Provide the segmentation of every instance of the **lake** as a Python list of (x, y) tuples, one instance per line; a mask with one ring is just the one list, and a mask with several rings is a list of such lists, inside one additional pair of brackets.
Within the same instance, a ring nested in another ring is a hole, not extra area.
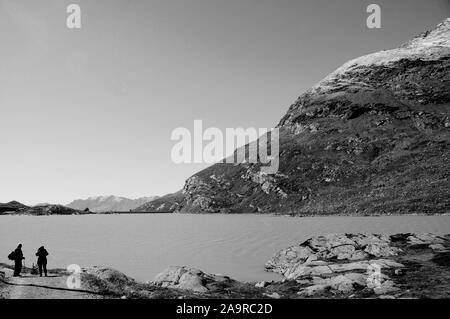
[(59, 267), (64, 268), (70, 264), (77, 264), (83, 267), (91, 265), (111, 266), (141, 281), (153, 280), (155, 276), (170, 265), (186, 265), (198, 268), (206, 272), (226, 274), (235, 279), (246, 281), (254, 281), (278, 279), (276, 274), (265, 272), (264, 265), (278, 250), (317, 235), (342, 232), (352, 233), (359, 232), (384, 233), (389, 234), (403, 232), (429, 232), (439, 234), (450, 234), (450, 216), (396, 216), (374, 217), (316, 217), (300, 218), (283, 216), (237, 215), (134, 214), (126, 215), (49, 216), (36, 217), (32, 216), (0, 216), (0, 262), (9, 262), (6, 255), (22, 242), (27, 266), (36, 261), (34, 254), (39, 246), (44, 245), (49, 252), (49, 268)]

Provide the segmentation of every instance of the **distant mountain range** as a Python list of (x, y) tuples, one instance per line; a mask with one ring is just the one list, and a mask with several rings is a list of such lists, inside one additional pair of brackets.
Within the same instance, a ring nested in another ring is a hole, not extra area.
[(28, 206), (16, 201), (12, 201), (7, 203), (0, 203), (0, 215), (74, 215), (85, 214), (86, 212), (66, 207), (62, 205), (52, 204), (40, 204), (32, 207)]
[(0, 203), (0, 215), (74, 215), (94, 213), (123, 212), (127, 212), (135, 210), (137, 208), (157, 199), (157, 196), (149, 197), (143, 197), (136, 199), (131, 199), (123, 197), (113, 196), (98, 196), (96, 197), (90, 197), (84, 200), (76, 200), (65, 206), (57, 204), (51, 204), (45, 203), (32, 206), (28, 206), (16, 201), (12, 201), (7, 203)]
[(135, 199), (130, 199), (125, 197), (111, 196), (104, 196), (90, 197), (86, 199), (81, 199), (75, 200), (68, 204), (67, 207), (78, 210), (84, 210), (87, 208), (92, 212), (120, 212), (134, 210), (134, 209), (158, 198), (157, 196), (149, 197), (143, 197)]

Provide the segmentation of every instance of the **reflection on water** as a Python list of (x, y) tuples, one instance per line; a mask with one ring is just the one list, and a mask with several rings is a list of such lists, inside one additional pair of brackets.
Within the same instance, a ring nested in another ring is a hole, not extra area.
[(70, 264), (78, 264), (82, 266), (97, 265), (111, 266), (137, 279), (145, 281), (151, 280), (169, 265), (189, 265), (207, 272), (226, 274), (238, 280), (252, 281), (276, 279), (276, 274), (264, 272), (264, 263), (277, 251), (290, 245), (316, 235), (341, 232), (353, 233), (358, 232), (384, 233), (389, 234), (403, 232), (430, 232), (439, 234), (450, 233), (450, 216), (405, 216), (369, 217), (322, 217), (300, 218), (253, 215), (192, 215), (168, 214), (142, 215), (129, 215), (50, 216), (46, 217), (18, 216), (0, 216), (0, 262), (7, 262), (6, 256), (19, 242), (23, 243), (27, 266), (35, 261), (34, 252), (40, 246), (45, 245), (49, 252), (49, 267), (65, 267)]

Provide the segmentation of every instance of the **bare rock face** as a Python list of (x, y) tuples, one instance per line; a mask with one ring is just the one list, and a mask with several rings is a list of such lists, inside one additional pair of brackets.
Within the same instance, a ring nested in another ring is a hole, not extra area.
[(209, 287), (211, 284), (215, 284), (219, 282), (227, 282), (232, 280), (226, 276), (209, 274), (205, 273), (200, 270), (194, 268), (183, 266), (171, 266), (163, 272), (156, 276), (154, 283), (162, 287), (194, 291), (200, 293), (206, 293), (210, 291)]

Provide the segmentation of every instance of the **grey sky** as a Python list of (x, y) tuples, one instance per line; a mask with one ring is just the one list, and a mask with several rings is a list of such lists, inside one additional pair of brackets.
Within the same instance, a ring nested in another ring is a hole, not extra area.
[[(160, 195), (180, 189), (186, 178), (206, 165), (176, 165), (171, 162), (170, 151), (174, 143), (170, 139), (171, 131), (178, 126), (192, 128), (194, 119), (203, 119), (204, 125), (218, 127), (273, 127), (300, 94), (350, 58), (397, 46), (423, 31), (431, 28), (450, 15), (449, 0), (343, 0), (339, 1), (323, 0), (73, 0), (0, 0), (0, 38), (2, 45), (0, 52), (0, 203), (16, 199), (29, 205), (41, 202), (63, 203), (93, 195), (111, 194), (132, 197)], [(371, 2), (382, 6), (382, 29), (370, 30), (365, 27), (366, 8)], [(66, 6), (71, 3), (80, 4), (82, 11), (82, 30), (69, 30), (66, 26)]]

